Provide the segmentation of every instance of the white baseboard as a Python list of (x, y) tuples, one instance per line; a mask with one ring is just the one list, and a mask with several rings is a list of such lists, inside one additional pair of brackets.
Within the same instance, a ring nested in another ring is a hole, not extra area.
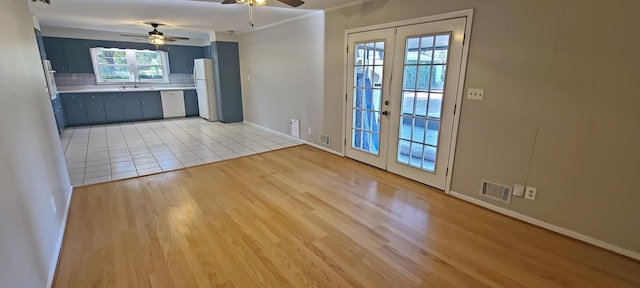
[(601, 248), (626, 256), (640, 261), (640, 253), (625, 249), (609, 243), (591, 237), (565, 228), (552, 224), (543, 221), (532, 217), (497, 206), (480, 200), (457, 192), (451, 191), (449, 195), (462, 200), (485, 208), (504, 215), (517, 219), (542, 228), (576, 239)]
[(62, 247), (68, 216), (70, 206), (71, 202), (71, 198), (73, 193), (73, 186), (70, 186), (69, 189), (68, 197), (66, 201), (65, 209), (59, 232), (58, 238), (56, 244), (56, 248), (52, 262), (50, 266), (50, 269), (47, 281), (47, 285), (44, 287), (52, 287), (55, 275), (60, 254)]
[(255, 127), (259, 129), (273, 133), (291, 139), (295, 141), (301, 142), (305, 144), (324, 151), (327, 152), (343, 157), (345, 157), (346, 156), (342, 153), (328, 148), (308, 141), (298, 138), (296, 138), (290, 135), (271, 129), (260, 125), (255, 123), (250, 122), (245, 120), (244, 123)]

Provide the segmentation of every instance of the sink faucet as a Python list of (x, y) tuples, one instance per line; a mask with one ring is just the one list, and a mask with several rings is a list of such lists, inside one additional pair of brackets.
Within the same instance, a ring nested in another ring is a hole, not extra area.
[[(134, 75), (133, 79), (134, 81), (134, 88), (137, 88), (138, 86), (138, 82), (136, 80), (137, 76), (138, 78), (139, 76)], [(139, 77), (138, 80), (139, 82)]]

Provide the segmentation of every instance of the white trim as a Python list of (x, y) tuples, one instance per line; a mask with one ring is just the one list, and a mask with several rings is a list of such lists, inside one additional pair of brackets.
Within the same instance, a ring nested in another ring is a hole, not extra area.
[[(428, 16), (369, 26), (354, 28), (345, 30), (344, 41), (344, 47), (348, 46), (348, 38), (349, 34), (364, 32), (368, 31), (400, 27), (424, 23), (440, 21), (459, 18), (466, 18), (465, 36), (458, 84), (458, 90), (456, 96), (456, 105), (450, 148), (448, 163), (449, 172), (446, 177), (444, 190), (446, 194), (450, 193), (453, 173), (459, 128), (462, 103), (464, 96), (464, 87), (466, 80), (466, 72), (467, 68), (473, 20), (474, 9), (463, 10)], [(345, 100), (343, 104), (342, 138), (343, 154), (347, 151), (344, 139), (346, 139), (346, 122), (347, 104)], [(347, 95), (347, 91), (348, 57), (345, 50), (343, 63), (344, 63), (343, 71), (344, 73), (343, 94)]]
[(53, 286), (53, 282), (55, 275), (64, 238), (65, 231), (67, 223), (68, 215), (70, 207), (73, 190), (73, 186), (69, 186), (69, 193), (68, 197), (66, 201), (65, 209), (61, 224), (53, 258), (51, 264), (46, 286), (44, 286), (49, 288)]
[(357, 0), (359, 1), (355, 1), (343, 4), (325, 9), (324, 10), (325, 13), (353, 6), (362, 4), (373, 1), (371, 0)]
[(328, 148), (308, 141), (298, 138), (296, 138), (290, 135), (272, 129), (246, 120), (242, 121), (246, 124), (253, 126), (259, 129), (279, 135), (293, 140), (313, 147), (324, 151), (330, 153), (343, 157), (345, 157), (346, 156), (342, 153)]
[(238, 35), (246, 34), (270, 28), (284, 24), (298, 20), (310, 17), (319, 14), (324, 13), (324, 11), (322, 10), (319, 10), (315, 11), (298, 16), (284, 20), (269, 24), (262, 26), (249, 30), (238, 32)]
[(466, 79), (466, 75), (471, 38), (474, 9), (464, 11), (466, 14), (466, 26), (463, 47), (463, 52), (459, 76), (458, 90), (456, 97), (456, 104), (452, 134), (450, 143), (450, 147), (448, 163), (448, 173), (446, 177), (445, 188), (445, 193), (449, 194), (451, 189), (453, 172), (455, 161), (455, 155), (457, 144), (462, 106), (462, 101), (464, 97), (464, 90)]
[(528, 223), (566, 236), (619, 254), (638, 260), (640, 260), (640, 253), (625, 249), (620, 247), (571, 230), (549, 223), (543, 221), (517, 212), (488, 203), (480, 200), (454, 191), (450, 191), (449, 195), (462, 200), (482, 207), (490, 210)]
[(465, 10), (455, 11), (441, 14), (433, 15), (422, 17), (410, 19), (387, 23), (380, 24), (349, 29), (345, 30), (345, 34), (349, 34), (377, 30), (390, 28), (394, 28), (411, 25), (424, 23), (440, 21), (445, 20), (468, 17), (473, 15), (473, 9), (469, 9)]

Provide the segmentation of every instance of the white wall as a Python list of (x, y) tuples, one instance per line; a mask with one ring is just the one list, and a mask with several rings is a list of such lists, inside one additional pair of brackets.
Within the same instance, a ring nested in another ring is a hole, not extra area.
[(45, 287), (48, 278), (53, 267), (57, 250), (57, 243), (68, 196), (71, 188), (54, 119), (51, 103), (45, 90), (44, 77), (34, 33), (32, 18), (28, 9), (27, 0), (6, 0), (0, 10), (0, 29), (4, 38), (0, 44), (0, 124), (0, 287)]
[[(319, 135), (324, 129), (323, 117), (324, 109), (324, 13), (319, 12), (310, 16), (280, 25), (240, 35), (240, 55), (243, 96), (243, 105), (244, 115), (246, 120), (289, 135), (289, 119), (300, 119), (300, 134), (302, 139), (319, 144)], [(312, 127), (312, 135), (307, 134), (307, 127)]]

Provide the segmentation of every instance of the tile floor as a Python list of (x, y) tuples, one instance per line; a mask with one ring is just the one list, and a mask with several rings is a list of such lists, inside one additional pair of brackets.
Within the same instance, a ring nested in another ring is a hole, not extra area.
[(65, 129), (61, 135), (61, 140), (70, 177), (73, 186), (80, 186), (140, 176), (208, 163), (299, 145), (300, 142), (242, 123), (225, 124), (218, 122), (210, 122), (197, 118), (175, 119), (73, 128)]

